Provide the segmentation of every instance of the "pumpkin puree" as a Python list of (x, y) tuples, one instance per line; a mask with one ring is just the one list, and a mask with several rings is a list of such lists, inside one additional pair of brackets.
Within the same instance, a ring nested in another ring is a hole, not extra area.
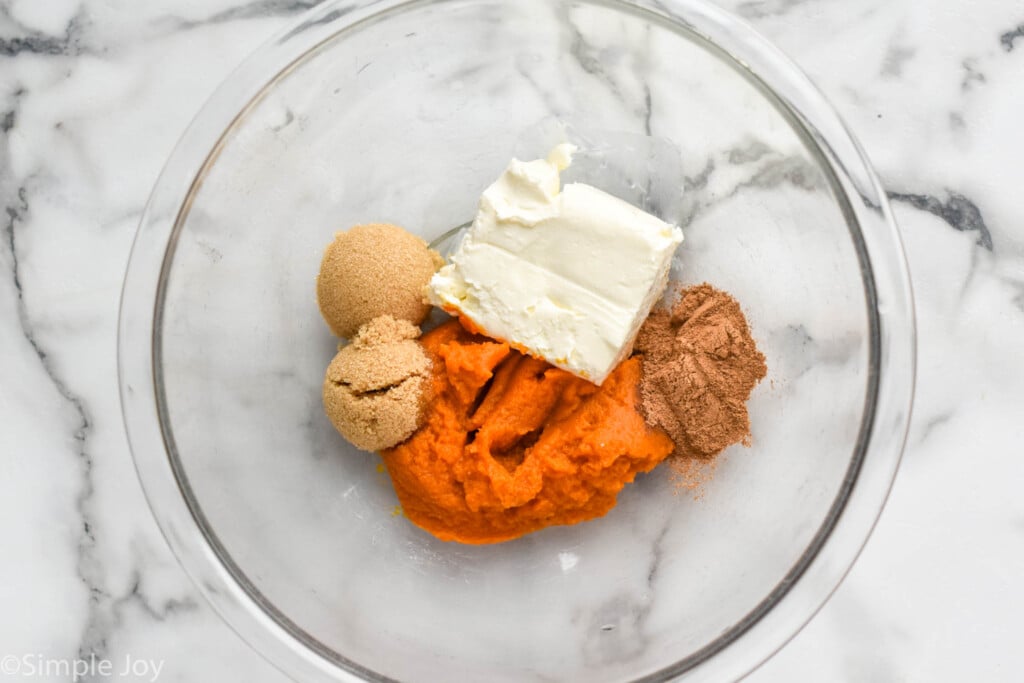
[(618, 492), (640, 472), (649, 471), (673, 451), (673, 442), (663, 433), (648, 427), (639, 411), (640, 362), (636, 357), (620, 364), (600, 387), (540, 360), (524, 355), (503, 343), (472, 333), (453, 319), (420, 339), (433, 361), (434, 396), (422, 427), (408, 440), (381, 453), (407, 518), (440, 539), (475, 544), (505, 541), (548, 526), (573, 524), (603, 515), (615, 505)]

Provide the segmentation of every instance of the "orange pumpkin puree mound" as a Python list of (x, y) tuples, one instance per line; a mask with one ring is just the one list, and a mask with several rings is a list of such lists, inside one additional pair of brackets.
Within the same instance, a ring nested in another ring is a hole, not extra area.
[(382, 453), (406, 517), (440, 539), (475, 544), (502, 542), (548, 526), (573, 524), (603, 515), (615, 505), (618, 492), (639, 473), (651, 470), (673, 450), (673, 443), (664, 433), (648, 428), (638, 409), (639, 359), (622, 362), (600, 387), (544, 362), (515, 351), (506, 344), (470, 332), (453, 319), (420, 339), (433, 361), (434, 396), (422, 427), (407, 441)]

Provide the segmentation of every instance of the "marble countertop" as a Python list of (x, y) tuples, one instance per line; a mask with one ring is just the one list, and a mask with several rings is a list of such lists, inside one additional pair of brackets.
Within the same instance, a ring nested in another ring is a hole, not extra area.
[[(191, 682), (218, 680), (282, 681), (286, 679), (244, 644), (204, 603), (172, 557), (148, 511), (132, 465), (120, 415), (115, 354), (119, 291), (132, 240), (150, 188), (177, 138), (206, 97), (242, 58), (316, 0), (0, 0), (0, 296), (0, 538), (4, 539), (0, 576), (0, 654), (64, 659), (99, 650), (120, 666), (128, 657), (160, 664), (159, 679)], [(917, 301), (919, 344), (917, 399), (904, 461), (882, 519), (853, 571), (823, 610), (784, 650), (748, 678), (752, 681), (1017, 681), (1024, 675), (1024, 495), (1024, 360), (1024, 211), (1013, 209), (1023, 188), (1024, 6), (1014, 0), (719, 0), (777, 43), (816, 81), (860, 139), (889, 192), (907, 250)]]

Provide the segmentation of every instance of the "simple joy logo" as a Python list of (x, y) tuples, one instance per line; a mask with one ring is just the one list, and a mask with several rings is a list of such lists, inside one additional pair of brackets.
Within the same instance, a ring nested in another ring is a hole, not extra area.
[(144, 659), (127, 655), (122, 659), (114, 660), (91, 655), (86, 658), (64, 659), (47, 657), (39, 654), (28, 654), (20, 656), (10, 654), (0, 658), (0, 672), (6, 680), (17, 677), (23, 679), (60, 677), (76, 683), (84, 679), (97, 677), (154, 683), (158, 680), (164, 666), (164, 660)]

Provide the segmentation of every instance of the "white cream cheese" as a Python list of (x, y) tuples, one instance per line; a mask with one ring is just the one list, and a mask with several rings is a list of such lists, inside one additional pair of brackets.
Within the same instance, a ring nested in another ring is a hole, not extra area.
[(684, 237), (680, 229), (587, 184), (571, 183), (560, 190), (559, 173), (570, 165), (575, 146), (564, 144), (553, 149), (547, 159), (524, 162), (514, 159), (503, 174), (483, 193), (475, 220), (448, 264), (432, 277), (427, 293), (432, 303), (464, 317), (485, 333), (598, 384), (630, 353), (637, 331), (665, 287), (672, 255)]

